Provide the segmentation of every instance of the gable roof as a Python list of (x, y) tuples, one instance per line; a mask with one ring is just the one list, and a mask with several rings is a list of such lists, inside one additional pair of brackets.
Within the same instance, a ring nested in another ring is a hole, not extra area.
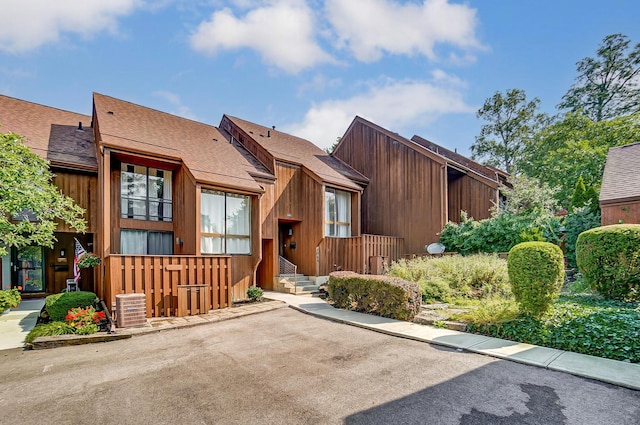
[[(418, 151), (437, 162), (444, 165), (446, 161), (443, 157), (428, 149), (410, 140), (405, 138), (400, 135), (359, 116), (355, 116), (352, 122), (345, 132), (345, 135), (349, 133), (356, 124), (361, 124), (371, 128), (404, 145), (411, 149)], [(336, 151), (340, 147), (343, 137), (336, 147)]]
[(601, 204), (608, 204), (612, 203), (636, 200), (640, 199), (640, 174), (638, 171), (638, 164), (640, 164), (640, 142), (618, 147), (613, 147), (609, 149), (605, 166), (599, 198)]
[(225, 117), (268, 152), (276, 160), (301, 165), (324, 182), (347, 188), (358, 190), (363, 190), (356, 182), (367, 183), (368, 178), (359, 173), (337, 158), (329, 155), (310, 141), (277, 130), (263, 126), (235, 117), (224, 115), (223, 121)]
[[(453, 167), (475, 179), (480, 181), (496, 189), (499, 182), (505, 179), (508, 174), (502, 171), (484, 166), (461, 155), (433, 143), (416, 135), (410, 140), (403, 137), (359, 116), (356, 116), (344, 134), (348, 134), (357, 123), (373, 129), (385, 135), (391, 139), (404, 145), (418, 152), (443, 165), (447, 165)], [(340, 148), (341, 141), (336, 148), (336, 150)]]
[(483, 165), (454, 151), (452, 151), (417, 135), (414, 135), (411, 140), (442, 156), (454, 164), (474, 172), (482, 176), (495, 181), (498, 179), (497, 175), (500, 174), (506, 175), (506, 173), (498, 169)]
[[(52, 166), (78, 168), (93, 171), (97, 170), (96, 152), (90, 116), (76, 113), (38, 104), (6, 96), (0, 94), (0, 131), (4, 133), (11, 132), (24, 136), (24, 142), (32, 151), (41, 157), (49, 160)], [(82, 129), (78, 128), (82, 122)]]
[(253, 179), (252, 174), (265, 174), (263, 169), (257, 168), (243, 156), (236, 146), (230, 143), (228, 138), (215, 127), (100, 94), (94, 93), (94, 111), (99, 141), (102, 145), (130, 152), (153, 155), (157, 157), (182, 161), (196, 180), (203, 183), (257, 192), (263, 191), (259, 184)]

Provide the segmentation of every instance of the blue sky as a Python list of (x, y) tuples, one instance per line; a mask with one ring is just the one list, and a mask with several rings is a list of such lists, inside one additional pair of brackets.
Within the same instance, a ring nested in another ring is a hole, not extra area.
[(576, 78), (575, 62), (593, 54), (603, 37), (614, 32), (628, 35), (634, 44), (640, 42), (640, 1), (511, 0), (460, 1), (448, 0), (399, 1), (383, 0), (155, 0), (68, 0), (53, 2), (46, 0), (1, 0), (0, 5), (0, 93), (30, 101), (82, 113), (91, 114), (91, 95), (94, 91), (217, 126), (223, 112), (301, 136), (324, 148), (341, 136), (356, 113), (410, 139), (414, 133), (466, 155), (482, 124), (474, 112), (496, 91), (518, 88), (525, 90), (529, 98), (539, 97), (543, 111), (555, 114), (555, 106)]

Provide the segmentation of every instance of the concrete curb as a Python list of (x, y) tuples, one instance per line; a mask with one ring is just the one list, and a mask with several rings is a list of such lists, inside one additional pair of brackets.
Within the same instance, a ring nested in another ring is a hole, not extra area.
[(640, 390), (640, 364), (634, 364), (588, 355), (532, 345), (475, 334), (471, 334), (453, 330), (437, 328), (427, 325), (388, 319), (356, 312), (336, 309), (331, 306), (317, 303), (305, 306), (301, 305), (289, 304), (290, 308), (316, 317), (366, 329), (392, 336), (443, 346), (461, 351), (476, 353), (574, 375), (607, 383), (635, 390)]
[(201, 325), (234, 319), (287, 307), (285, 302), (277, 300), (273, 300), (261, 303), (245, 305), (212, 311), (204, 315), (147, 319), (147, 326), (131, 328), (117, 329), (114, 334), (100, 333), (89, 335), (65, 335), (36, 338), (32, 344), (25, 344), (25, 348), (37, 350), (69, 346), (128, 339), (135, 336), (161, 332), (169, 330), (189, 328)]

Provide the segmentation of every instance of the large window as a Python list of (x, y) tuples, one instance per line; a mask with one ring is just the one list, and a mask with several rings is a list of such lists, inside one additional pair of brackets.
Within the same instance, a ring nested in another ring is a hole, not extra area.
[(331, 188), (326, 188), (325, 193), (325, 236), (332, 237), (347, 237), (351, 236), (351, 193)]
[(172, 222), (172, 172), (149, 167), (122, 163), (121, 168), (121, 217), (133, 219)]
[(251, 254), (251, 198), (247, 196), (217, 191), (203, 190), (201, 196), (201, 253), (206, 254)]
[(132, 255), (173, 255), (173, 232), (166, 232), (126, 229), (121, 229), (120, 236), (121, 254)]

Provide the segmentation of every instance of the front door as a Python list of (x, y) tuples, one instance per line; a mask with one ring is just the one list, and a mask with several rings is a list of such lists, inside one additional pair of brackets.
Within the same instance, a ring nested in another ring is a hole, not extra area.
[(34, 293), (45, 292), (45, 279), (43, 271), (44, 262), (43, 247), (29, 246), (30, 247), (16, 248), (12, 248), (12, 267), (13, 275), (12, 277), (13, 287), (21, 287), (23, 293)]

